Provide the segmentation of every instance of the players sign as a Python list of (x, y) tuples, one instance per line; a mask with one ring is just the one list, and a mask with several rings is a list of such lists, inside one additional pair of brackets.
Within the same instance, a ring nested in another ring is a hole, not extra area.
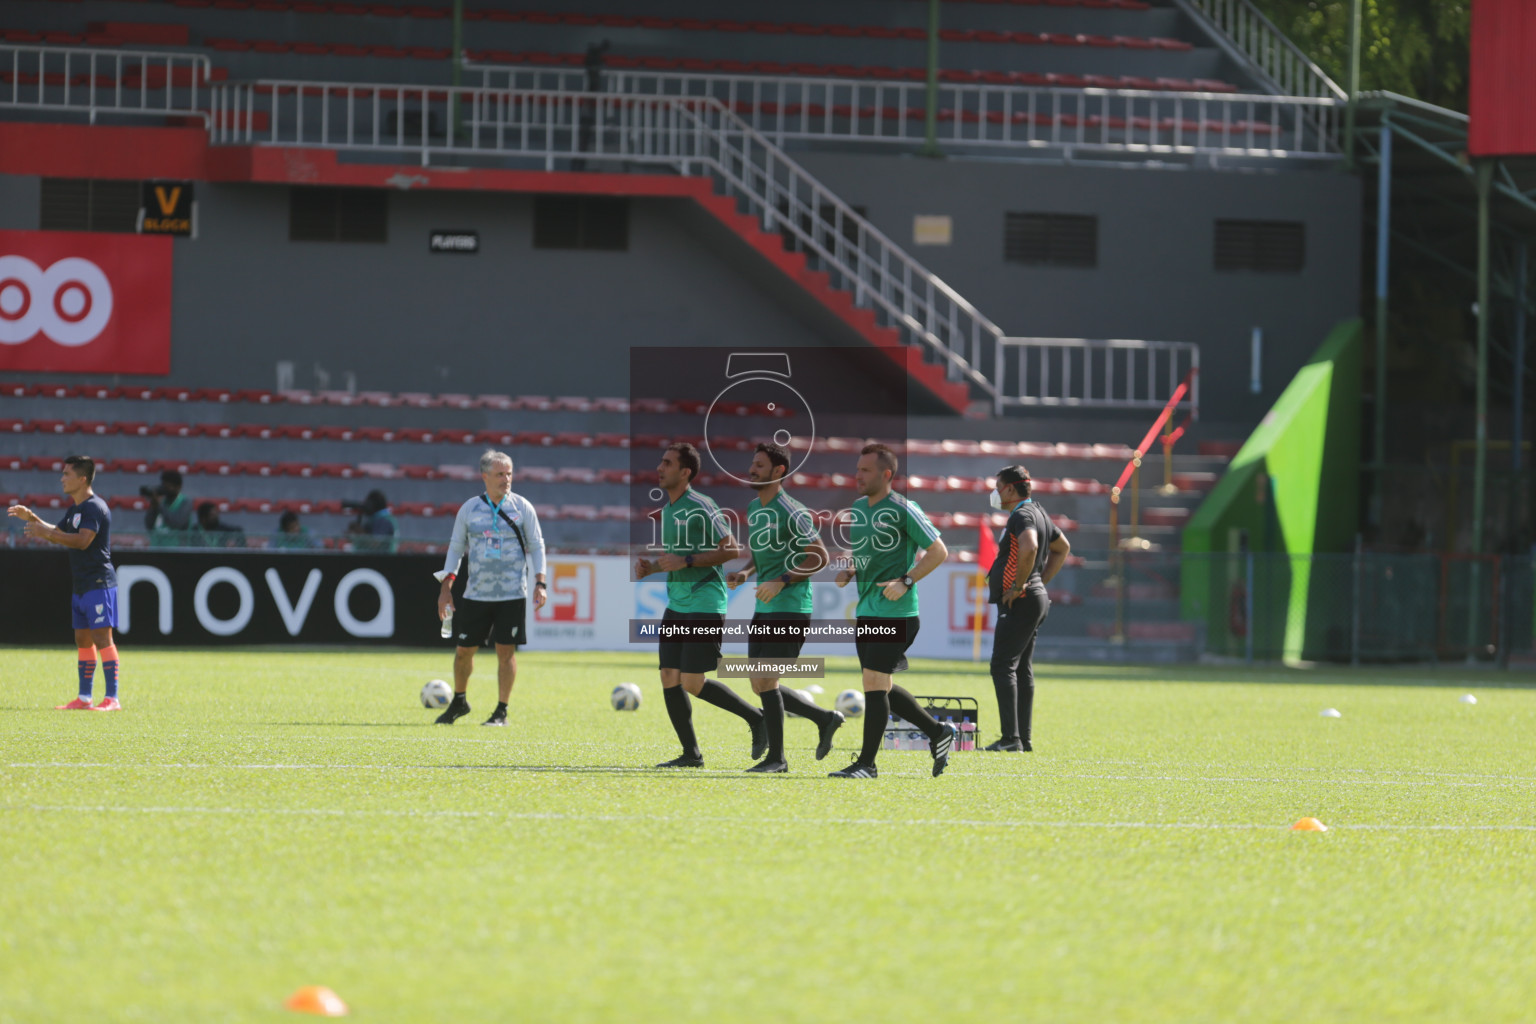
[(170, 366), (172, 239), (96, 233), (0, 231), (0, 370), (95, 373), (168, 374)]

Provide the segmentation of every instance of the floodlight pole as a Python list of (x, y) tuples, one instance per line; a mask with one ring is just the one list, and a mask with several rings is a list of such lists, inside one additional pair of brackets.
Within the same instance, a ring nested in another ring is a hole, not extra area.
[(941, 0), (929, 0), (928, 41), (926, 88), (925, 141), (919, 155), (936, 158), (942, 155), (937, 145), (937, 120), (939, 41)]
[(1477, 210), (1477, 327), (1475, 445), (1471, 554), (1467, 636), (1468, 660), (1473, 660), (1476, 652), (1475, 638), (1479, 635), (1480, 575), (1481, 564), (1477, 557), (1483, 553), (1487, 448), (1488, 360), (1490, 310), (1489, 305), (1490, 239), (1489, 198), (1495, 162), (1485, 159), (1476, 164)]
[(1375, 299), (1375, 348), (1374, 457), (1375, 467), (1371, 521), (1379, 528), (1382, 522), (1384, 494), (1386, 426), (1388, 283), (1390, 240), (1392, 162), (1392, 130), (1389, 117), (1384, 115), (1380, 130), (1379, 147), (1377, 237)]
[(1350, 43), (1350, 61), (1347, 104), (1345, 114), (1345, 161), (1346, 169), (1353, 171), (1355, 167), (1355, 131), (1357, 98), (1359, 90), (1360, 63), (1361, 15), (1361, 0), (1351, 0)]
[(448, 140), (450, 148), (454, 146), (458, 128), (459, 92), (462, 80), (463, 62), (463, 0), (452, 0), (451, 81), (451, 96), (449, 106)]
[[(1482, 555), (1484, 540), (1483, 520), (1485, 507), (1487, 444), (1488, 380), (1488, 360), (1490, 313), (1489, 302), (1490, 280), (1490, 231), (1489, 198), (1494, 167), (1493, 160), (1483, 160), (1476, 165), (1477, 209), (1477, 314), (1475, 446), (1472, 538), (1471, 549), (1473, 555)], [(1475, 608), (1476, 594), (1472, 598)]]
[(1526, 332), (1526, 293), (1528, 285), (1528, 246), (1523, 240), (1517, 247), (1514, 320), (1514, 365), (1512, 411), (1511, 466), (1515, 479), (1515, 487), (1518, 494), (1520, 487), (1519, 478), (1523, 468), (1523, 418)]

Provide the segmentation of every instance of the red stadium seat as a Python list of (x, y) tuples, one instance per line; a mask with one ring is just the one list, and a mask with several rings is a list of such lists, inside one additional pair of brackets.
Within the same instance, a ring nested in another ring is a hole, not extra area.
[(307, 462), (286, 461), (276, 463), (273, 468), (275, 475), (294, 477), (309, 477), (313, 475), (312, 465)]
[(228, 462), (220, 460), (198, 460), (191, 464), (190, 471), (195, 474), (204, 475), (229, 475), (232, 471), (232, 465)]
[(339, 478), (350, 478), (355, 475), (354, 467), (349, 463), (324, 462), (315, 465), (313, 475), (317, 476)]
[(241, 475), (252, 476), (272, 476), (274, 468), (271, 464), (263, 461), (236, 461), (232, 467), (233, 472)]
[(22, 496), (20, 503), (35, 510), (40, 508), (53, 509), (63, 509), (70, 503), (68, 498), (61, 494), (31, 494)]

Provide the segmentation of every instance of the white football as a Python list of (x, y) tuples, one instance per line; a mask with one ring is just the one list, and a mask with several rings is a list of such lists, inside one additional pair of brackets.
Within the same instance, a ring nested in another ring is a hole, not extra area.
[(421, 690), (420, 697), (423, 706), (430, 709), (436, 709), (446, 707), (450, 702), (453, 692), (451, 687), (446, 681), (439, 679), (434, 679), (425, 684)]
[(846, 689), (838, 694), (834, 707), (847, 718), (854, 718), (862, 716), (865, 708), (865, 699), (862, 692), (852, 689)]
[(611, 693), (611, 704), (614, 709), (620, 711), (633, 711), (638, 709), (641, 703), (641, 691), (638, 685), (631, 682), (624, 682), (616, 686)]

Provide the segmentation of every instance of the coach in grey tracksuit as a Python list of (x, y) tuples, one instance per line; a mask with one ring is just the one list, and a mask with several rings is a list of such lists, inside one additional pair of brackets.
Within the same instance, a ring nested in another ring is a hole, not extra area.
[[(440, 618), (453, 611), (455, 698), (437, 721), (447, 725), (469, 712), (466, 691), (476, 649), (489, 638), (494, 642), (498, 660), (499, 704), (485, 725), (505, 725), (506, 708), (516, 675), (515, 650), (526, 641), (526, 601), (531, 573), (535, 608), (542, 607), (546, 600), (545, 551), (536, 511), (528, 500), (511, 492), (513, 469), (511, 458), (503, 452), (486, 451), (478, 464), (486, 490), (463, 504), (456, 515), (443, 571), (437, 574), (441, 582), (438, 606)], [(450, 591), (462, 560), (468, 555), (468, 575), (463, 597), (455, 607)]]

